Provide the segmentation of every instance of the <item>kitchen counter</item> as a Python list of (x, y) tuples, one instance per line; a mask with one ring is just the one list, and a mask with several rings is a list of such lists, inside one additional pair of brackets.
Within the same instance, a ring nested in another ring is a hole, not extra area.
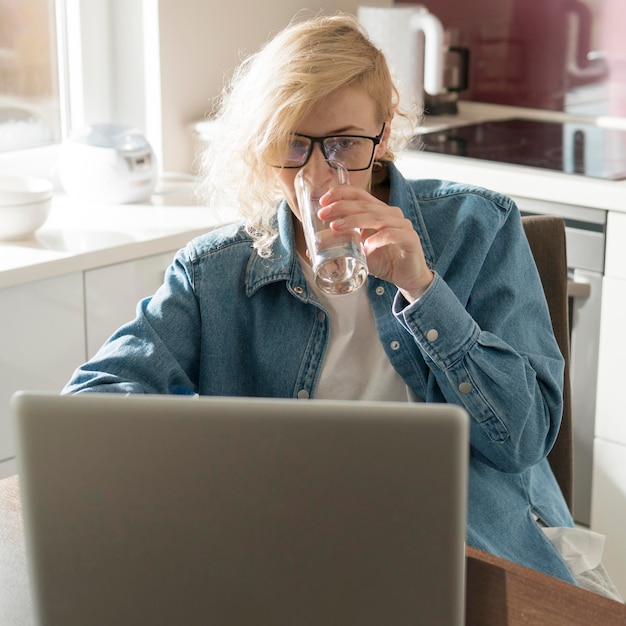
[[(184, 245), (195, 236), (234, 219), (232, 214), (216, 215), (207, 208), (197, 205), (192, 194), (192, 186), (155, 195), (150, 202), (143, 204), (111, 205), (95, 202), (81, 202), (60, 194), (54, 197), (50, 216), (42, 228), (29, 238), (18, 241), (0, 241), (0, 288), (91, 269), (173, 250)], [(512, 196), (626, 213), (626, 181), (611, 181), (535, 168), (413, 150), (407, 150), (398, 155), (397, 165), (407, 178), (438, 178), (478, 185)], [(458, 116), (424, 117), (424, 129), (437, 130), (482, 121), (513, 117), (590, 122), (590, 118), (514, 107), (465, 102), (460, 102)], [(596, 118), (595, 124), (626, 129), (626, 118)]]
[(15, 442), (7, 403), (13, 393), (21, 389), (60, 391), (78, 365), (92, 356), (116, 328), (133, 318), (137, 303), (157, 290), (174, 253), (194, 237), (233, 220), (234, 213), (219, 215), (196, 203), (190, 184), (174, 191), (159, 189), (146, 203), (118, 205), (81, 201), (60, 194), (53, 197), (51, 211), (44, 225), (31, 236), (19, 241), (0, 241), (0, 325), (4, 330), (1, 337), (0, 372), (0, 478), (15, 473)]
[(183, 246), (194, 237), (233, 219), (228, 215), (220, 216), (195, 202), (190, 189), (157, 195), (147, 203), (118, 205), (79, 201), (63, 195), (55, 195), (49, 217), (43, 226), (26, 240), (0, 241), (0, 288), (36, 281), (113, 264), (170, 251)]
[[(514, 196), (626, 213), (626, 180), (616, 181), (599, 179), (536, 168), (414, 150), (407, 150), (398, 155), (397, 166), (407, 178), (436, 178), (473, 184)], [(520, 117), (545, 120), (592, 122), (591, 118), (568, 115), (562, 113), (525, 109), (514, 107), (464, 102), (459, 102), (459, 115), (440, 117), (424, 117), (423, 130), (438, 130), (481, 121), (503, 119), (509, 117)], [(605, 117), (594, 119), (598, 126), (626, 128), (626, 119)]]

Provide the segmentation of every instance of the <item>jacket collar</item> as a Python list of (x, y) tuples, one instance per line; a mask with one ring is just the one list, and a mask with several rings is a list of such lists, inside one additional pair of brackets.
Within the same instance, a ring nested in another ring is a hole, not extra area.
[(251, 297), (256, 291), (267, 284), (279, 281), (287, 281), (288, 288), (298, 298), (308, 299), (309, 293), (306, 279), (301, 269), (296, 250), (293, 223), (294, 216), (286, 201), (282, 199), (277, 210), (276, 221), (278, 235), (271, 247), (271, 254), (265, 258), (260, 257), (253, 249), (247, 266), (246, 281), (246, 294)]

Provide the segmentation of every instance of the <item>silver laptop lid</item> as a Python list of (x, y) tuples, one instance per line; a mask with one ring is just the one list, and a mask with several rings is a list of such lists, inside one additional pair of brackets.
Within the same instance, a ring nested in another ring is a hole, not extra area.
[(459, 625), (463, 623), (468, 443), (467, 414), (457, 406), (446, 405), (221, 398), (195, 398), (87, 394), (78, 396), (20, 393), (11, 401), (16, 420), (27, 549), (40, 624), (70, 626), (123, 624), (316, 625)]

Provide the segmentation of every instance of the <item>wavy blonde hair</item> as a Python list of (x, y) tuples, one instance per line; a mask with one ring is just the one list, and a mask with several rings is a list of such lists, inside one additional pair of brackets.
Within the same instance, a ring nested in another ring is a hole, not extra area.
[[(265, 45), (260, 51), (244, 60), (235, 73), (219, 99), (214, 133), (201, 157), (201, 173), (200, 196), (214, 208), (235, 207), (260, 256), (269, 256), (272, 243), (277, 235), (274, 220), (281, 193), (276, 181), (275, 170), (268, 163), (269, 151), (275, 153), (287, 140), (316, 102), (343, 87), (356, 86), (364, 90), (375, 102), (377, 118), (380, 123), (399, 115), (408, 120), (411, 116), (398, 112), (398, 94), (383, 53), (371, 43), (356, 17), (346, 13), (294, 21)], [(381, 160), (394, 160), (392, 145), (397, 148), (398, 124), (394, 124), (390, 147)], [(411, 134), (404, 132), (402, 140)]]

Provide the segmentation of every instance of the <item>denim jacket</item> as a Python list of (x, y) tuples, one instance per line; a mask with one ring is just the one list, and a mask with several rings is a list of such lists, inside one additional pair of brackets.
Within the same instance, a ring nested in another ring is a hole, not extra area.
[[(390, 205), (401, 207), (419, 234), (427, 262), (435, 273), (435, 280), (419, 300), (409, 305), (394, 285), (369, 275), (367, 289), (379, 338), (392, 365), (416, 395), (424, 401), (461, 404), (470, 414), (470, 467), (467, 538), (468, 544), (574, 583), (570, 570), (534, 520), (536, 514), (547, 526), (574, 526), (546, 457), (557, 435), (562, 411), (563, 360), (553, 335), (547, 305), (517, 208), (510, 199), (484, 189), (435, 180), (406, 181), (390, 163)], [(269, 259), (258, 256), (244, 230), (229, 226), (196, 238), (177, 254), (158, 292), (138, 304), (136, 319), (118, 330), (89, 362), (79, 368), (63, 392), (97, 391), (131, 393), (224, 395), (313, 399), (329, 340), (329, 317), (308, 286), (295, 253), (291, 211), (283, 201), (277, 213), (278, 236)]]

